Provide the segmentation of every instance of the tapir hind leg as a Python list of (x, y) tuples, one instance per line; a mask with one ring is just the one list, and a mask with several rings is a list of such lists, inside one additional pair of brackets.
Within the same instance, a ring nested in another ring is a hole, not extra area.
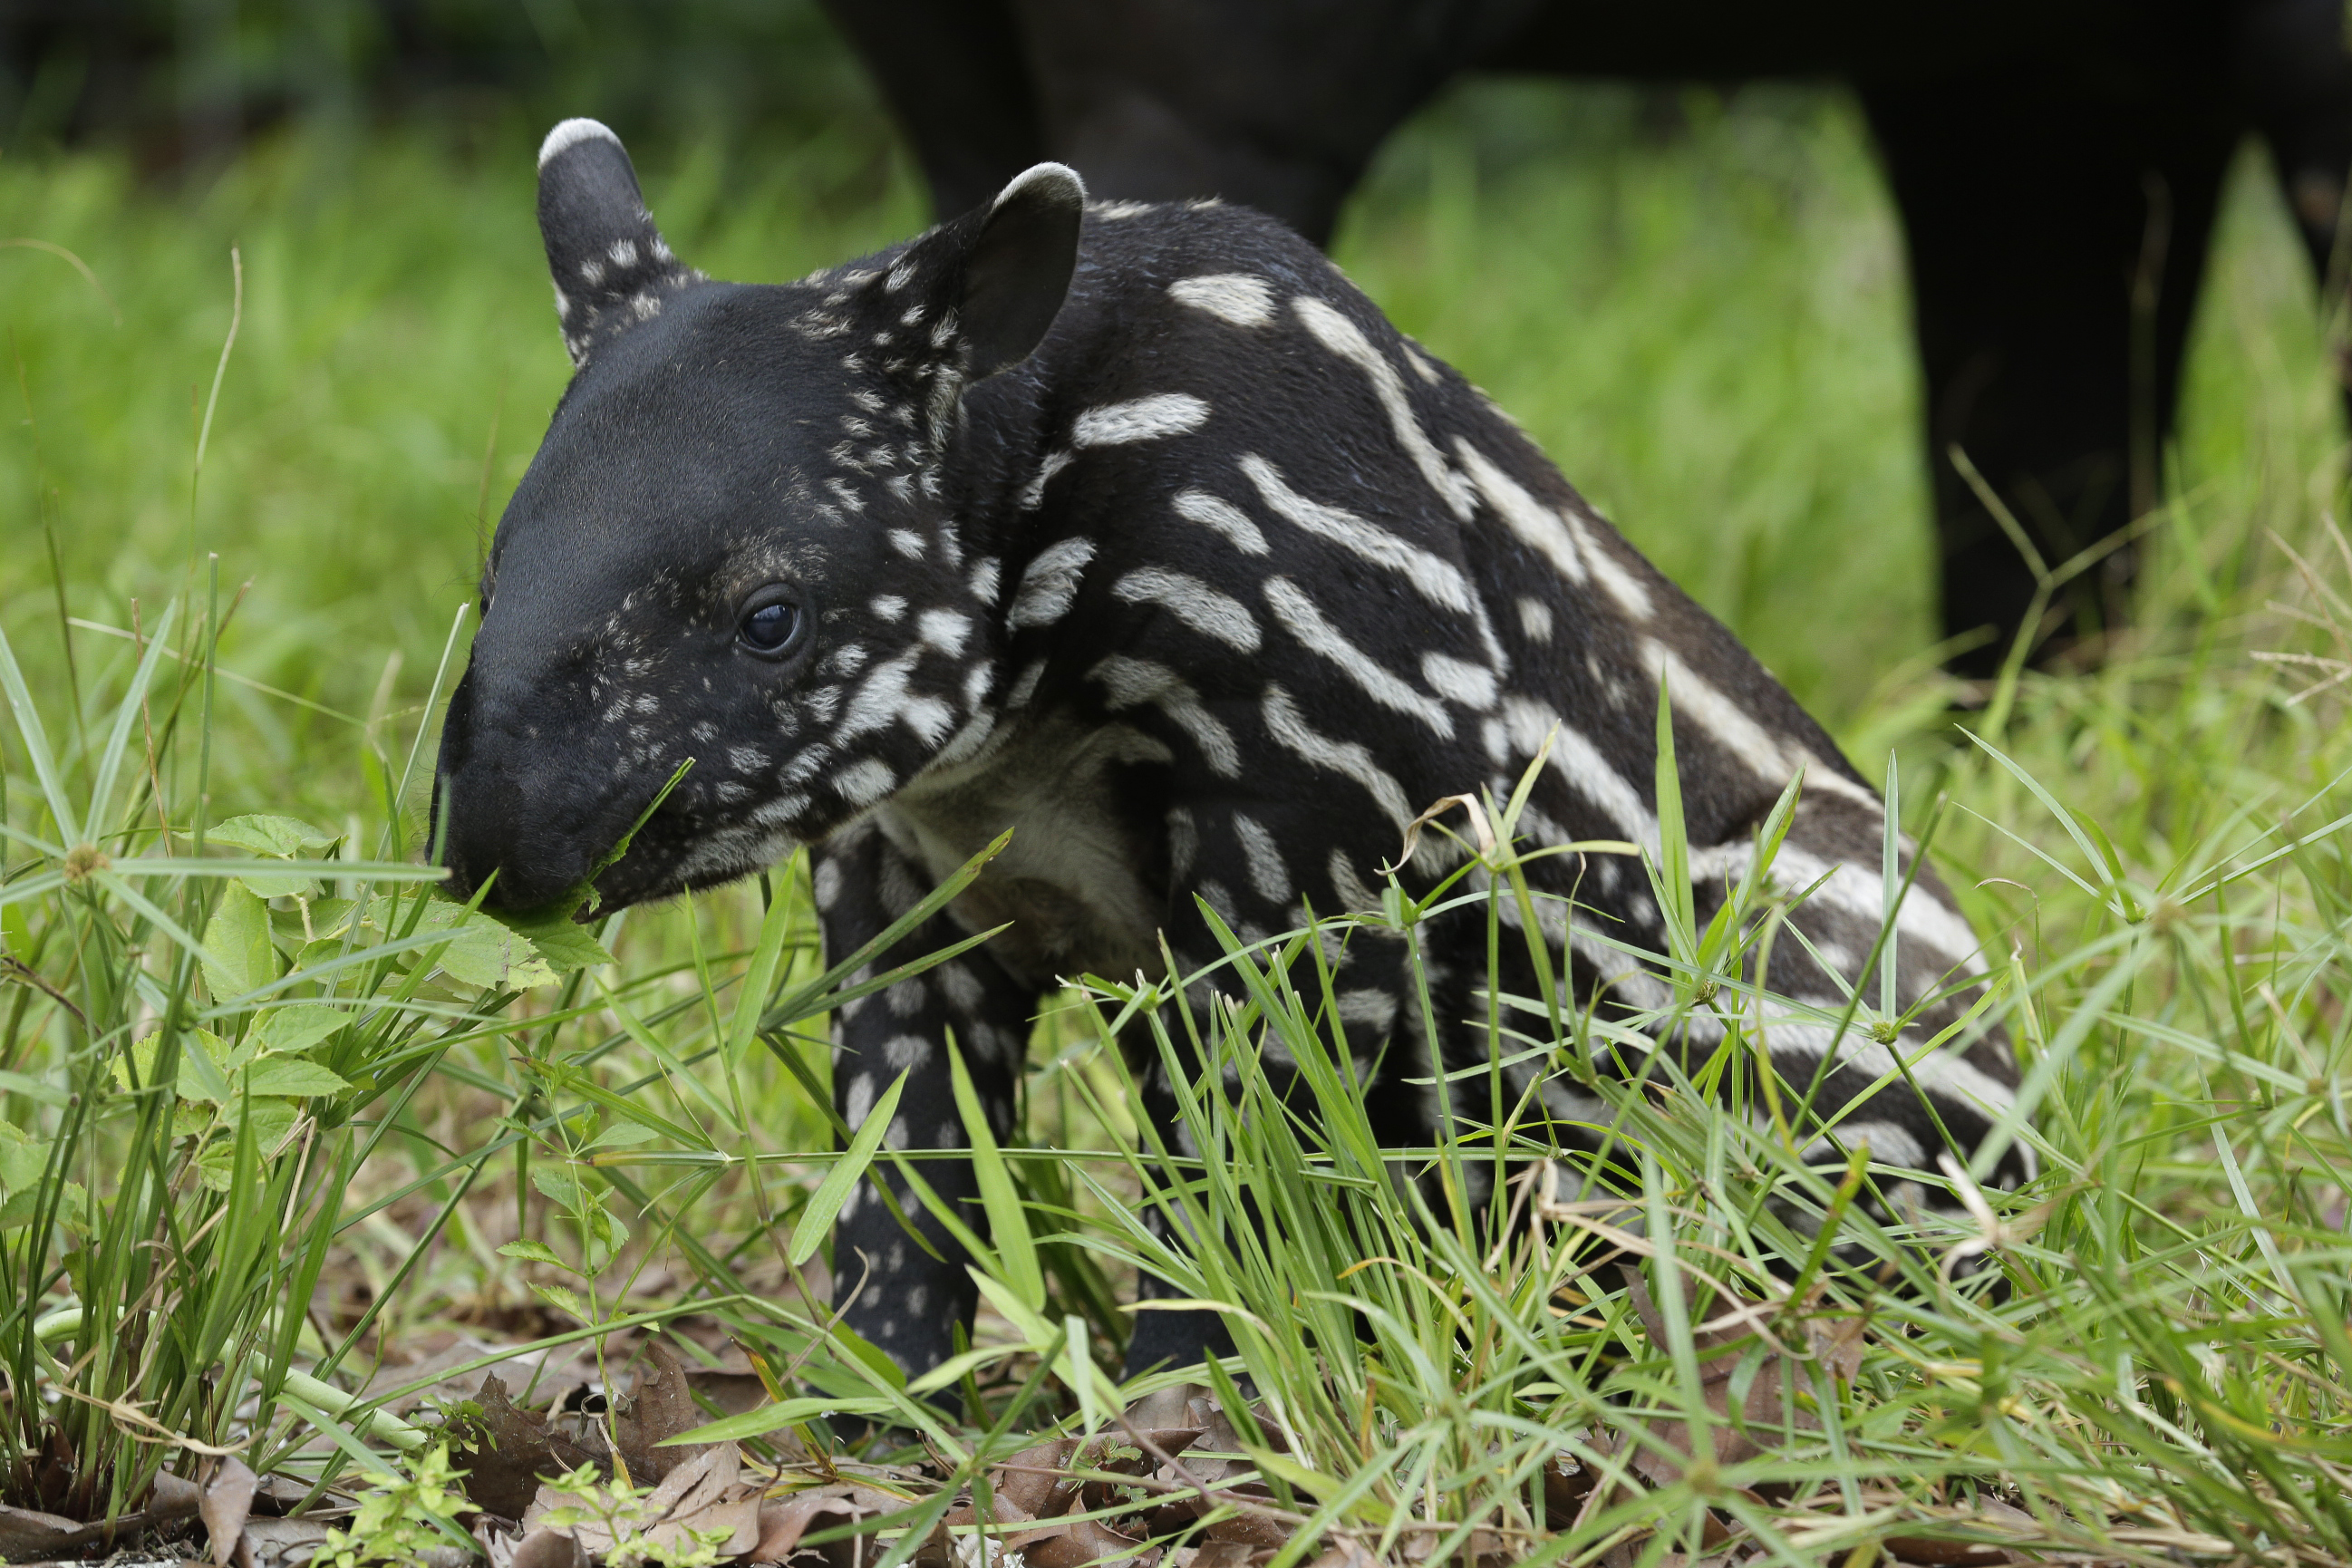
[[(2110, 94), (2061, 68), (2014, 67), (1943, 79), (1864, 86), (1864, 98), (1906, 229), (1943, 574), (1942, 605), (1945, 634), (1994, 633), (1952, 661), (1964, 674), (1995, 671), (2030, 612), (2036, 576), (1948, 454), (1958, 446), (2014, 515), (2051, 568), (2124, 531), (2152, 506), (2178, 400), (2179, 371), (2221, 178), (2239, 134), (2216, 58), (2208, 73), (2160, 72), (2147, 90)], [(2049, 651), (2119, 622), (2133, 555), (2126, 545), (2061, 592)]]

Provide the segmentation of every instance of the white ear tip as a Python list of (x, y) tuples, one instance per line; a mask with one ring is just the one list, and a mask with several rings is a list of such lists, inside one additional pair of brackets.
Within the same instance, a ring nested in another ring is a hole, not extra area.
[(992, 205), (992, 211), (1021, 194), (1038, 188), (1039, 194), (1059, 198), (1068, 204), (1082, 205), (1086, 198), (1086, 186), (1076, 170), (1063, 163), (1048, 162), (1034, 165), (1013, 179), (1000, 193)]
[(551, 159), (569, 148), (585, 140), (601, 137), (620, 145), (620, 139), (612, 130), (598, 121), (587, 118), (572, 118), (560, 122), (546, 136), (538, 153), (537, 166), (543, 170)]

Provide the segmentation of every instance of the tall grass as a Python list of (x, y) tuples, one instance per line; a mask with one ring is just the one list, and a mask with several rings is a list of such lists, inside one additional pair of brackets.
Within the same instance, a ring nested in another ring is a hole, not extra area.
[[(1046, 1010), (1033, 1046), (1020, 1141), (982, 1153), (984, 1308), (971, 1352), (912, 1388), (825, 1312), (824, 1229), (856, 1171), (883, 1160), (919, 1177), (924, 1152), (833, 1146), (822, 1025), (845, 977), (816, 952), (800, 868), (576, 933), (512, 931), (419, 893), (416, 769), (479, 533), (518, 474), (562, 374), (529, 226), (528, 158), (479, 167), (411, 142), (343, 164), (300, 141), (262, 153), (199, 201), (144, 195), (102, 162), (0, 168), (0, 228), (71, 247), (105, 291), (51, 252), (0, 250), (26, 421), (0, 448), (14, 548), (0, 563), (8, 698), (0, 1010), (0, 1334), (10, 1500), (100, 1511), (135, 1506), (150, 1474), (224, 1447), (315, 1483), (430, 1437), (384, 1415), (412, 1348), (453, 1325), (512, 1341), (594, 1343), (667, 1321), (741, 1346), (775, 1399), (728, 1430), (829, 1476), (843, 1421), (919, 1433), (936, 1471), (856, 1469), (905, 1494), (889, 1564), (914, 1555), (954, 1497), (1049, 1430), (1126, 1438), (1125, 1404), (1183, 1412), (1185, 1390), (1115, 1383), (1138, 1267), (1230, 1310), (1239, 1355), (1209, 1373), (1225, 1458), (1184, 1458), (1198, 1509), (1150, 1455), (1100, 1498), (1118, 1531), (1265, 1530), (1286, 1563), (1336, 1540), (1381, 1556), (1654, 1562), (1748, 1543), (1781, 1563), (1864, 1562), (1886, 1542), (1973, 1534), (2137, 1560), (2346, 1561), (2347, 1295), (2347, 772), (2341, 689), (2309, 691), (2352, 656), (2352, 567), (2324, 520), (2344, 483), (2315, 317), (2260, 186), (2239, 184), (2192, 374), (2195, 401), (2142, 591), (2142, 631), (2093, 674), (2021, 675), (1962, 733), (1923, 663), (1924, 535), (1891, 236), (1849, 118), (1811, 100), (1734, 108), (1669, 144), (1593, 132), (1607, 104), (1488, 124), (1466, 100), (1398, 150), (1350, 219), (1342, 258), (1417, 332), (1518, 411), (1576, 477), (1839, 723), (1866, 769), (1897, 752), (1905, 803), (1988, 937), (2044, 1174), (2016, 1195), (1938, 1173), (1965, 1222), (1899, 1200), (1894, 1170), (1807, 1165), (1802, 1127), (1717, 1114), (1711, 1089), (1739, 1062), (1761, 938), (1791, 891), (1761, 878), (1738, 892), (1744, 918), (1668, 943), (1684, 981), (1656, 1027), (1711, 1009), (1728, 1026), (1723, 1051), (1612, 1095), (1621, 1138), (1605, 1169), (1568, 1159), (1509, 1095), (1421, 1151), (1378, 1147), (1333, 1037), (1321, 955), (1332, 942), (1409, 942), (1436, 906), (1487, 907), (1500, 942), (1533, 926), (1508, 826), (1442, 890), (1215, 960), (1244, 1005), (1193, 1017), (1160, 985), (1086, 984)], [(647, 174), (680, 248), (722, 275), (785, 277), (913, 225), (908, 187), (808, 195), (869, 160), (815, 146), (752, 175), (709, 162)], [(1200, 1160), (1156, 1149), (1129, 1114), (1121, 1033), (1192, 1063)], [(1570, 1068), (1603, 1026), (1555, 996), (1495, 999), (1507, 1052)], [(247, 288), (199, 486), (191, 457), (231, 315), (230, 237)], [(1304, 1075), (1322, 1114), (1295, 1116), (1267, 1060)], [(1531, 151), (1509, 127), (1587, 134), (1581, 152)]]

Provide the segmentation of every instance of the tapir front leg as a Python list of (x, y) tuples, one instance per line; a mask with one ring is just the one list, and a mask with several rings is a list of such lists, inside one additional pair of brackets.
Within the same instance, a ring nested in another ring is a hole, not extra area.
[[(856, 1129), (901, 1072), (907, 1078), (885, 1145), (897, 1149), (968, 1149), (970, 1142), (954, 1098), (946, 1042), (951, 1030), (997, 1139), (1007, 1140), (1013, 1128), (1015, 1088), (1035, 999), (982, 950), (977, 950), (844, 1007), (835, 1016), (834, 1068), (835, 1105), (845, 1122)], [(952, 1354), (956, 1326), (971, 1327), (977, 1300), (965, 1253), (887, 1164), (879, 1163), (843, 1208), (834, 1237), (835, 1303), (850, 1328), (890, 1354), (910, 1375), (921, 1373)], [(907, 858), (868, 822), (855, 826), (814, 850), (814, 891), (829, 953), (845, 955), (877, 935), (919, 901), (928, 885)], [(979, 1236), (989, 1234), (969, 1159), (930, 1159), (918, 1166), (925, 1181)], [(887, 969), (937, 951), (966, 935), (947, 918), (935, 916), (876, 959), (875, 969)], [(913, 1240), (875, 1190), (875, 1178), (886, 1175), (901, 1210), (940, 1255), (936, 1258)]]

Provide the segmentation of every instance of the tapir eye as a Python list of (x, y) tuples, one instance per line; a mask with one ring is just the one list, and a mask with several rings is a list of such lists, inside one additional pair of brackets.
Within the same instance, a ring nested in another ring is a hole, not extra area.
[(755, 597), (745, 610), (739, 624), (739, 637), (746, 647), (757, 653), (774, 658), (792, 650), (799, 640), (803, 617), (797, 604), (771, 589)]

